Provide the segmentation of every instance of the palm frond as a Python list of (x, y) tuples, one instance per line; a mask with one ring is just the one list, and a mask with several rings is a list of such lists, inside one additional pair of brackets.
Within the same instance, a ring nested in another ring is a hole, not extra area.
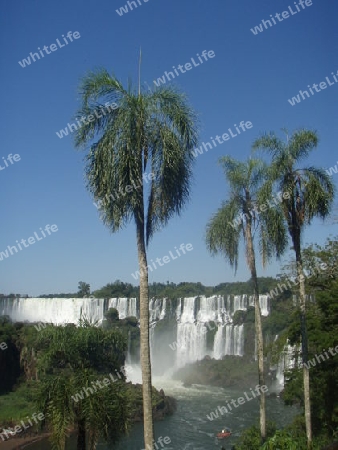
[(223, 204), (211, 219), (207, 225), (206, 234), (206, 244), (208, 249), (212, 255), (221, 254), (227, 259), (236, 272), (238, 265), (238, 256), (239, 241), (243, 226), (242, 222), (238, 224), (236, 220), (241, 210), (239, 205), (235, 200), (229, 201)]

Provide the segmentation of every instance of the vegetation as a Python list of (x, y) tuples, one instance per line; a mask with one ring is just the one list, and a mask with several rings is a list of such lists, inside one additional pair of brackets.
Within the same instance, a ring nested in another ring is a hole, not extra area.
[(86, 297), (90, 295), (90, 286), (89, 284), (82, 281), (80, 281), (78, 285), (78, 295), (81, 299), (81, 297)]
[[(58, 450), (63, 450), (70, 430), (75, 427), (77, 435), (77, 450), (86, 450), (88, 441), (89, 450), (95, 449), (99, 439), (112, 440), (127, 431), (130, 408), (126, 394), (124, 378), (121, 368), (124, 363), (124, 352), (127, 347), (122, 336), (117, 330), (105, 331), (82, 320), (79, 327), (71, 326), (49, 326), (39, 332), (37, 337), (36, 348), (38, 355), (37, 367), (40, 375), (39, 389), (36, 400), (38, 410), (44, 413), (52, 432), (51, 440), (54, 448)], [(108, 374), (114, 374), (118, 370), (121, 376), (113, 382), (107, 378)], [(109, 387), (103, 384), (104, 378), (108, 380)]]
[[(149, 338), (149, 296), (146, 246), (156, 231), (167, 224), (171, 217), (180, 213), (189, 196), (193, 157), (192, 150), (197, 144), (196, 120), (195, 115), (188, 105), (185, 96), (177, 92), (173, 87), (165, 86), (153, 91), (147, 89), (141, 92), (141, 85), (135, 93), (130, 86), (127, 91), (115, 76), (103, 69), (91, 73), (83, 79), (81, 85), (82, 105), (76, 116), (91, 116), (95, 119), (79, 128), (75, 133), (75, 144), (77, 148), (89, 146), (86, 171), (89, 190), (100, 204), (99, 209), (102, 221), (112, 232), (116, 232), (133, 219), (136, 227), (137, 246), (140, 275), (140, 330), (144, 420), (144, 440), (146, 449), (153, 447), (152, 399), (151, 372)], [(103, 116), (99, 114), (105, 99), (117, 104), (118, 108), (111, 108), (109, 114)], [(144, 177), (149, 178), (149, 188), (145, 187)]]
[(237, 356), (225, 356), (222, 360), (218, 360), (206, 358), (195, 363), (189, 364), (177, 371), (173, 377), (180, 380), (187, 386), (194, 384), (208, 385), (221, 387), (238, 388), (247, 388), (252, 385), (253, 381), (252, 381), (257, 375), (257, 366), (250, 356), (243, 357)]
[[(301, 240), (305, 226), (311, 224), (314, 217), (326, 218), (330, 213), (333, 205), (334, 195), (334, 186), (329, 175), (323, 169), (314, 167), (300, 168), (296, 167), (304, 158), (308, 157), (310, 153), (318, 145), (318, 137), (315, 132), (308, 130), (297, 130), (289, 137), (286, 131), (286, 144), (274, 134), (264, 135), (256, 140), (253, 145), (253, 149), (261, 149), (269, 152), (273, 160), (269, 168), (269, 179), (265, 186), (266, 192), (271, 192), (274, 186), (283, 193), (281, 205), (295, 254), (297, 275), (299, 280), (299, 294), (300, 318), (302, 337), (302, 361), (306, 363), (308, 356), (306, 321), (306, 303), (305, 280), (303, 272), (303, 261), (301, 249)], [(312, 437), (309, 370), (303, 363), (304, 404), (308, 447), (311, 448)], [(289, 194), (284, 197), (284, 193)]]
[[(312, 446), (314, 450), (321, 449), (326, 445), (337, 439), (338, 427), (338, 353), (334, 349), (337, 344), (338, 325), (337, 321), (338, 313), (338, 268), (337, 264), (338, 252), (338, 238), (328, 238), (324, 246), (311, 244), (302, 250), (304, 272), (322, 264), (326, 264), (326, 269), (305, 280), (306, 293), (311, 299), (307, 304), (307, 321), (308, 355), (307, 365), (311, 374), (310, 381), (310, 397), (313, 439)], [(296, 285), (292, 290), (285, 292), (272, 302), (272, 314), (263, 321), (263, 329), (274, 332), (274, 327), (280, 328), (280, 337), (269, 350), (274, 352), (278, 359), (285, 343), (285, 336), (295, 350), (295, 361), (298, 361), (298, 351), (302, 336), (300, 325), (300, 310), (295, 308), (291, 297), (297, 290)], [(236, 450), (261, 450), (294, 449), (307, 450), (308, 442), (304, 416), (298, 416), (290, 426), (272, 433), (263, 447), (258, 443), (259, 427), (253, 427), (245, 432), (236, 446)], [(285, 388), (283, 392), (283, 398), (287, 405), (296, 403), (304, 407), (303, 378), (302, 363), (285, 373)], [(294, 272), (294, 264), (290, 263), (285, 267), (283, 277), (290, 277)]]
[[(259, 247), (262, 257), (263, 267), (271, 258), (274, 252), (278, 259), (286, 249), (286, 238), (280, 211), (278, 208), (268, 208), (258, 217), (256, 206), (258, 202), (263, 202), (269, 198), (269, 193), (263, 190), (267, 167), (260, 160), (250, 159), (246, 162), (242, 163), (230, 157), (224, 157), (219, 160), (224, 169), (225, 175), (230, 187), (230, 199), (226, 201), (214, 216), (208, 223), (206, 240), (208, 248), (212, 254), (222, 253), (236, 272), (238, 263), (240, 238), (243, 237), (248, 266), (250, 271), (253, 287), (255, 311), (255, 334), (257, 345), (258, 373), (260, 386), (265, 386), (263, 336), (259, 298), (259, 288), (256, 267), (256, 261), (253, 235), (257, 226), (259, 233)], [(260, 397), (260, 415), (261, 437), (263, 443), (266, 437), (266, 425), (265, 396), (263, 392)]]

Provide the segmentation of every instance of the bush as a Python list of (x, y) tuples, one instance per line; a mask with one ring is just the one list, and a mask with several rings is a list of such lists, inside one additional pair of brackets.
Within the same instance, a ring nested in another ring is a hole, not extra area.
[[(261, 441), (260, 430), (259, 426), (255, 425), (244, 431), (240, 437), (238, 444), (236, 444), (235, 449), (238, 450), (261, 450)], [(268, 421), (267, 424), (267, 438), (271, 437), (275, 434), (276, 430), (276, 426), (274, 422)]]
[(104, 313), (105, 319), (109, 322), (114, 322), (119, 320), (119, 313), (117, 309), (115, 308), (110, 308)]

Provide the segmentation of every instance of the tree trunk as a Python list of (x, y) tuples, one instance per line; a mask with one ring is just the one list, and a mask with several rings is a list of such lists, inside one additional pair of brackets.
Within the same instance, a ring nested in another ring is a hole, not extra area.
[(85, 420), (83, 419), (78, 421), (77, 426), (78, 430), (77, 431), (77, 450), (86, 450), (86, 435)]
[(146, 450), (153, 450), (153, 438), (154, 434), (153, 429), (152, 404), (152, 393), (151, 370), (149, 332), (149, 299), (148, 276), (148, 272), (144, 233), (144, 222), (141, 217), (136, 218), (137, 236), (138, 257), (140, 273), (140, 345), (141, 363), (142, 379), (143, 401), (144, 427), (144, 442)]
[[(264, 361), (263, 338), (260, 304), (259, 301), (259, 292), (256, 268), (255, 257), (250, 220), (246, 224), (247, 257), (252, 279), (254, 284), (254, 294), (255, 316), (255, 330), (257, 346), (258, 371), (259, 379), (259, 384), (261, 387), (265, 385), (264, 372)], [(262, 444), (266, 439), (266, 416), (265, 393), (261, 391), (260, 400), (260, 429)]]
[(310, 386), (309, 369), (303, 364), (308, 362), (307, 326), (306, 328), (306, 303), (305, 282), (305, 278), (303, 272), (303, 267), (300, 246), (300, 239), (298, 239), (295, 246), (297, 270), (297, 273), (299, 281), (300, 307), (300, 319), (302, 347), (303, 378), (304, 398), (304, 405), (305, 421), (308, 449), (312, 449), (312, 435), (311, 414), (310, 391)]

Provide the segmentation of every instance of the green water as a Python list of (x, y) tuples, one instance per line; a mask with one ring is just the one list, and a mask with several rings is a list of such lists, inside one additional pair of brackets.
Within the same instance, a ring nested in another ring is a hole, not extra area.
[[(156, 450), (201, 450), (220, 449), (222, 445), (228, 450), (237, 440), (243, 430), (257, 422), (259, 415), (259, 398), (252, 398), (250, 387), (254, 389), (255, 382), (245, 390), (251, 400), (233, 409), (217, 419), (211, 421), (206, 417), (219, 406), (224, 406), (231, 401), (243, 396), (244, 390), (225, 389), (206, 386), (194, 386), (190, 388), (183, 387), (181, 383), (162, 379), (154, 379), (154, 385), (158, 388), (163, 388), (166, 394), (174, 396), (177, 400), (177, 412), (163, 421), (155, 423), (155, 432), (156, 440), (160, 437), (170, 439), (170, 444), (162, 446), (158, 442)], [(276, 422), (279, 427), (291, 422), (293, 417), (300, 412), (296, 407), (285, 406), (282, 400), (275, 397), (267, 397), (267, 418)], [(97, 449), (102, 450), (112, 449), (117, 450), (143, 450), (143, 437), (142, 424), (136, 424), (132, 429), (129, 436), (124, 438), (116, 445), (99, 444)], [(229, 427), (233, 433), (231, 437), (222, 441), (218, 441), (215, 436), (223, 427)], [(47, 442), (41, 442), (26, 448), (30, 450), (49, 450), (50, 448)], [(67, 450), (76, 450), (75, 439), (68, 441)]]

